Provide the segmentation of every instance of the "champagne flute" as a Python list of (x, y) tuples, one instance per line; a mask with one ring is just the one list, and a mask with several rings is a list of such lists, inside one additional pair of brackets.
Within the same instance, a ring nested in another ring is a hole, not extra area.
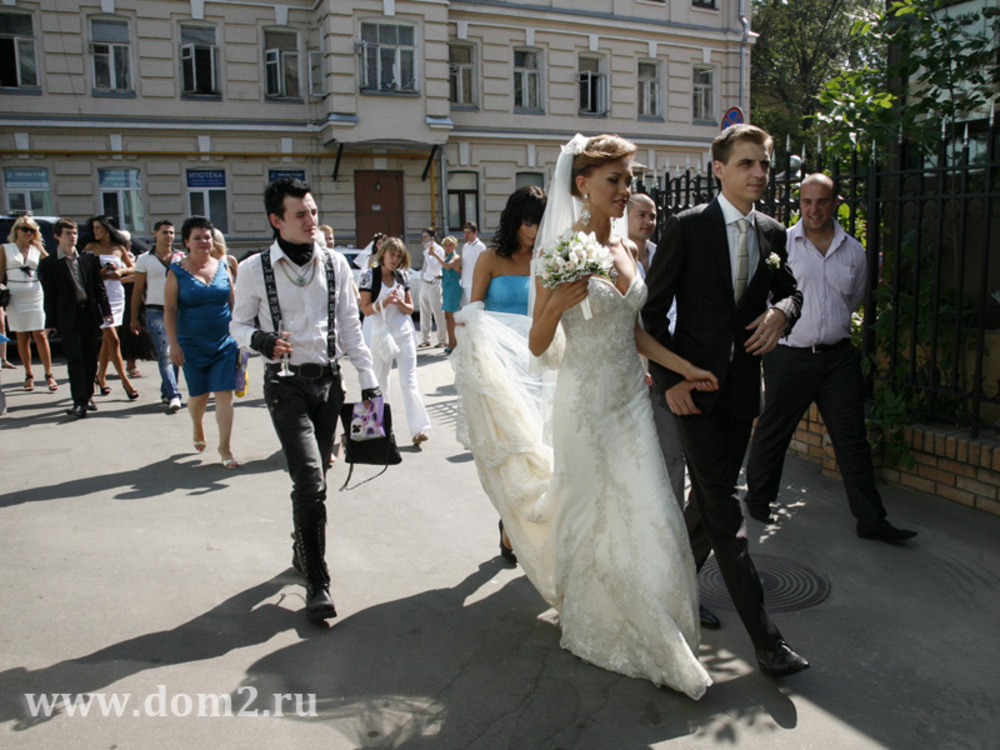
[[(281, 363), (281, 367), (277, 374), (280, 377), (290, 377), (294, 376), (294, 372), (291, 371), (289, 367), (290, 361), (290, 352), (285, 352), (280, 355)], [(280, 332), (279, 336), (283, 339), (287, 340), (291, 337), (289, 332)]]

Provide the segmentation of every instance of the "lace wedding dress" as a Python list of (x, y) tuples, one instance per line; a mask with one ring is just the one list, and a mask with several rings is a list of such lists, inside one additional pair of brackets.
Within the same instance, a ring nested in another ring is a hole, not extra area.
[[(501, 374), (511, 357), (494, 351), (491, 365), (473, 364), (477, 353), (461, 341), (455, 353), (468, 358), (455, 364), (469, 444), (475, 456), (485, 490), (497, 508), (525, 573), (547, 601), (559, 611), (563, 647), (590, 663), (627, 676), (644, 678), (699, 699), (712, 681), (697, 659), (699, 637), (697, 576), (683, 520), (672, 493), (659, 448), (642, 366), (635, 347), (634, 324), (648, 294), (638, 275), (624, 296), (609, 280), (592, 277), (588, 288), (592, 319), (585, 319), (579, 306), (564, 313), (565, 350), (557, 380), (552, 417), (552, 452), (546, 450), (538, 413), (512, 397), (512, 376)], [(474, 323), (466, 333), (483, 351), (493, 349)], [(478, 380), (474, 390), (462, 386), (471, 376)], [(483, 409), (483, 397), (493, 403)]]

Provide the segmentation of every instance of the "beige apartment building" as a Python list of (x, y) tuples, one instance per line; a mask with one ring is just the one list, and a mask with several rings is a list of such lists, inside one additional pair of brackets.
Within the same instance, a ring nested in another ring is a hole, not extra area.
[(637, 142), (647, 181), (659, 178), (668, 167), (703, 165), (726, 109), (749, 104), (749, 0), (289, 0), (280, 4), (247, 0), (3, 0), (0, 6), (0, 141), (4, 210), (79, 218), (109, 212), (134, 233), (149, 235), (155, 220), (207, 213), (238, 248), (260, 246), (270, 235), (262, 207), (262, 188), (274, 175), (298, 175), (311, 184), (324, 222), (334, 226), (339, 245), (365, 244), (376, 230), (416, 239), (425, 225), (457, 234), (465, 221), (474, 220), (490, 235), (508, 194), (521, 185), (547, 183), (562, 144), (575, 133), (616, 132)]

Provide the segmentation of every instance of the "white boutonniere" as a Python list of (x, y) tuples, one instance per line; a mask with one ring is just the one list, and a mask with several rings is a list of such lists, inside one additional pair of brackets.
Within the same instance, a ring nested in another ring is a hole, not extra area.
[(781, 266), (781, 258), (777, 253), (773, 252), (765, 259), (765, 263), (769, 269), (773, 272), (778, 270)]

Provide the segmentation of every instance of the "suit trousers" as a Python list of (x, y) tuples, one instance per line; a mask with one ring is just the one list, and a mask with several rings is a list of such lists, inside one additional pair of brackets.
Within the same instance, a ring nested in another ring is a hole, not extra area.
[(765, 405), (754, 434), (747, 466), (748, 504), (770, 504), (777, 499), (786, 452), (800, 420), (811, 403), (815, 401), (831, 438), (846, 491), (850, 509), (856, 520), (858, 530), (871, 529), (883, 521), (886, 514), (875, 480), (863, 409), (865, 396), (860, 352), (846, 340), (822, 351), (781, 346), (764, 356)]
[(752, 428), (752, 419), (733, 419), (727, 406), (729, 402), (728, 383), (724, 381), (713, 412), (695, 415), (677, 416), (677, 423), (681, 436), (691, 482), (690, 500), (685, 511), (685, 519), (696, 565), (700, 569), (712, 551), (731, 597), (756, 649), (772, 650), (781, 641), (781, 635), (764, 608), (763, 586), (749, 553), (746, 526), (740, 504), (737, 483)]
[(76, 306), (75, 315), (71, 321), (62, 321), (67, 324), (58, 327), (66, 360), (71, 394), (74, 405), (85, 406), (93, 398), (94, 384), (98, 368), (99, 340), (99, 324), (94, 321), (92, 312), (88, 304)]
[(665, 402), (662, 394), (656, 394), (656, 386), (651, 386), (649, 391), (655, 425), (660, 446), (672, 490), (680, 508), (683, 512), (685, 505), (685, 465), (683, 448), (676, 418)]
[(326, 498), (326, 476), (344, 393), (339, 373), (309, 380), (296, 375), (288, 377), (278, 377), (279, 365), (267, 365), (265, 369), (263, 388), (265, 402), (284, 453), (293, 485), (291, 496), (294, 512), (301, 513), (316, 505), (324, 503)]

